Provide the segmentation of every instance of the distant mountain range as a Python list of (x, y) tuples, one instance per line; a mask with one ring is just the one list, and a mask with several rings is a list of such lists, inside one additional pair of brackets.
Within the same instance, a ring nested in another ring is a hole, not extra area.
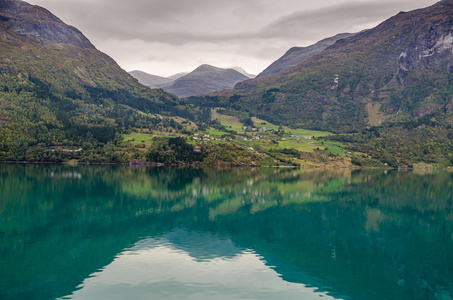
[(170, 93), (182, 98), (215, 92), (225, 89), (230, 89), (234, 87), (236, 83), (255, 77), (253, 75), (249, 74), (239, 67), (235, 67), (226, 69), (218, 68), (210, 65), (204, 64), (189, 73), (181, 73), (168, 77), (162, 77), (145, 73), (141, 71), (131, 71), (130, 74), (136, 78), (141, 83), (153, 88), (161, 88)]
[(159, 88), (163, 85), (168, 84), (189, 73), (179, 73), (169, 77), (163, 77), (155, 75), (149, 74), (145, 72), (137, 70), (136, 70), (128, 72), (132, 75), (132, 76), (138, 80), (141, 84), (148, 86), (152, 88)]
[(247, 72), (240, 67), (233, 67), (226, 69), (219, 68), (205, 64), (201, 66), (189, 73), (179, 73), (169, 77), (163, 77), (146, 73), (138, 70), (128, 72), (141, 83), (152, 88), (161, 88), (182, 98), (186, 97), (212, 93), (221, 90), (234, 88), (235, 85), (243, 81), (285, 71), (301, 63), (332, 45), (339, 40), (356, 34), (352, 33), (342, 33), (322, 40), (313, 45), (305, 47), (294, 47), (289, 50), (280, 58), (273, 63), (257, 76), (251, 74)]

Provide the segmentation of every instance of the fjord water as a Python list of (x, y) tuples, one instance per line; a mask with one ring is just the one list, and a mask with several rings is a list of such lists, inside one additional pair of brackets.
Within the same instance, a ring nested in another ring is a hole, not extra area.
[(368, 170), (248, 169), (134, 168), (121, 166), (0, 165), (0, 299), (343, 299), (453, 299), (453, 173), (440, 171), (434, 172)]

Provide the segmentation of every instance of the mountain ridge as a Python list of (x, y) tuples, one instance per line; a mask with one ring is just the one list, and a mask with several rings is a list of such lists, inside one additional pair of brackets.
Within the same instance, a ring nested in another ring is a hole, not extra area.
[(173, 75), (169, 77), (164, 77), (156, 75), (154, 75), (138, 70), (134, 70), (127, 73), (131, 74), (134, 78), (135, 78), (142, 84), (150, 87), (151, 88), (160, 88), (160, 86), (166, 84), (170, 83), (183, 76), (187, 74), (188, 73), (178, 73)]
[[(453, 0), (444, 0), (426, 8), (400, 13), (392, 17), (375, 27), (339, 41), (294, 67), (279, 73), (248, 80), (237, 84), (234, 91), (225, 92), (224, 95), (237, 94), (243, 98), (235, 106), (241, 105), (260, 117), (271, 121), (339, 132), (358, 130), (387, 121), (397, 122), (425, 116), (443, 110), (448, 113), (452, 111), (450, 84), (453, 61), (453, 26), (451, 16), (453, 12)], [(371, 122), (370, 116), (376, 116), (380, 114), (377, 122)], [(441, 90), (446, 88), (447, 97), (440, 95)]]
[(250, 78), (242, 68), (235, 69), (239, 67), (227, 68), (227, 69), (215, 67), (207, 64), (202, 64), (192, 71), (186, 74), (180, 73), (174, 75), (167, 78), (149, 74), (139, 71), (130, 72), (133, 76), (146, 85), (153, 88), (161, 88), (166, 91), (182, 98), (210, 93), (229, 88), (233, 88), (236, 83)]
[(323, 39), (312, 45), (304, 47), (293, 47), (288, 50), (284, 55), (275, 61), (259, 74), (256, 76), (257, 78), (272, 74), (279, 73), (289, 69), (308, 59), (312, 56), (322, 51), (336, 42), (341, 39), (349, 37), (357, 33), (341, 33), (334, 36)]
[(83, 48), (95, 49), (94, 45), (76, 28), (66, 24), (46, 9), (35, 5), (31, 5), (26, 2), (18, 0), (0, 0), (0, 26), (23, 37), (31, 38), (35, 38), (44, 44), (59, 43), (71, 44)]

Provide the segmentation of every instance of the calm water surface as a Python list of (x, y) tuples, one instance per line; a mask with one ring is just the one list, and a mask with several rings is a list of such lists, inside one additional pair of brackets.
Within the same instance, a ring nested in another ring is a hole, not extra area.
[(0, 165), (0, 299), (311, 299), (453, 299), (453, 172), (434, 172), (325, 170), (247, 169), (136, 168), (103, 166)]

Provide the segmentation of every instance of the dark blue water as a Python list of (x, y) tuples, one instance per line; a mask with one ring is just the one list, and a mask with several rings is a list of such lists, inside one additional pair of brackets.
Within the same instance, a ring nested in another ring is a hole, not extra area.
[(453, 299), (453, 173), (368, 170), (361, 171), (343, 170), (232, 169), (137, 168), (104, 166), (0, 165), (0, 299), (320, 299)]

